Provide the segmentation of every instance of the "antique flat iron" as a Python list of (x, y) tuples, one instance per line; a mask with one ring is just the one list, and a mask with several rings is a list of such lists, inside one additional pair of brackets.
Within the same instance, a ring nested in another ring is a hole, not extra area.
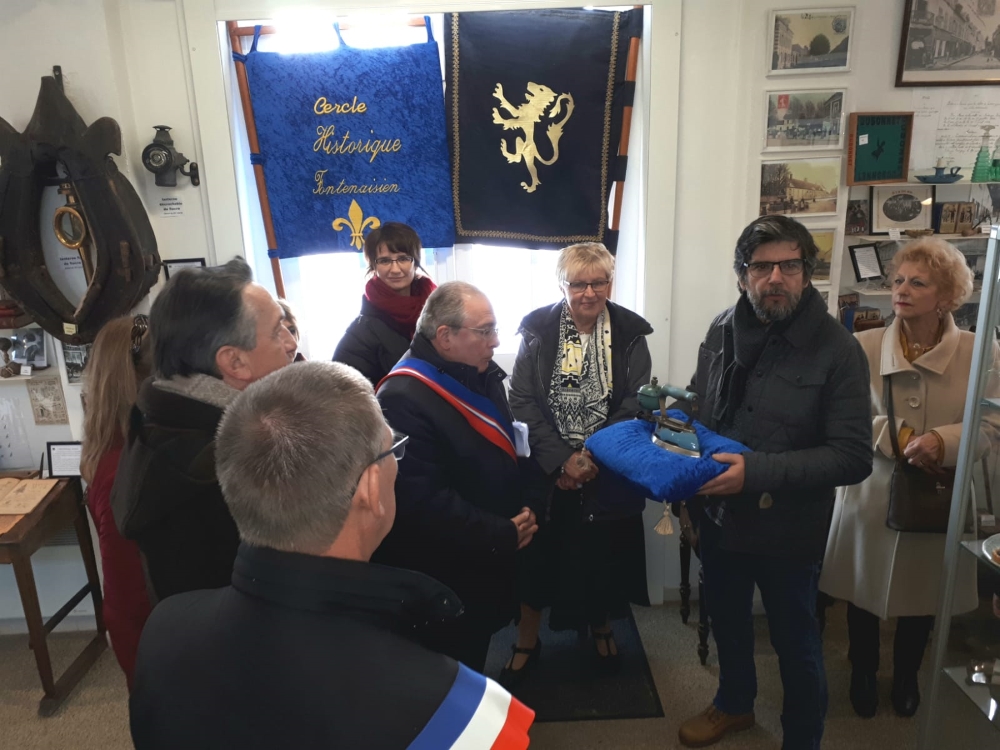
[[(697, 458), (701, 457), (699, 441), (695, 430), (692, 424), (698, 412), (698, 395), (679, 387), (667, 385), (660, 386), (657, 379), (653, 377), (650, 383), (642, 386), (637, 393), (639, 403), (643, 410), (642, 418), (652, 422), (656, 425), (652, 437), (653, 443), (676, 454)], [(667, 397), (688, 402), (691, 406), (687, 422), (667, 416), (666, 401)], [(653, 414), (658, 409), (660, 414)]]

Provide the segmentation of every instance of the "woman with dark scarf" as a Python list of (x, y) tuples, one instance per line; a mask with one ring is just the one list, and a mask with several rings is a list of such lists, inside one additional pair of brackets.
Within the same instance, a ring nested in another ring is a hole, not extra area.
[(618, 653), (610, 621), (627, 615), (629, 602), (648, 605), (642, 515), (646, 499), (599, 470), (584, 447), (585, 439), (608, 424), (633, 418), (638, 411), (637, 390), (651, 379), (651, 360), (645, 337), (653, 332), (647, 320), (609, 301), (615, 259), (600, 243), (583, 243), (562, 249), (557, 265), (558, 282), (565, 299), (530, 313), (521, 323), (522, 342), (513, 369), (509, 400), (515, 418), (528, 424), (531, 457), (548, 478), (551, 489), (550, 507), (533, 542), (519, 553), (519, 594), (521, 603), (517, 644), (500, 680), (511, 687), (522, 680), (539, 658), (541, 646), (538, 636), (542, 609), (550, 605), (549, 627), (554, 630), (574, 629), (591, 632), (593, 661), (602, 672), (618, 666)]
[(370, 276), (362, 300), (360, 315), (349, 325), (334, 354), (333, 360), (355, 367), (375, 386), (406, 352), (414, 335), (416, 323), (427, 299), (436, 286), (428, 276), (415, 274), (421, 267), (421, 241), (413, 228), (401, 223), (389, 222), (367, 234), (364, 250)]

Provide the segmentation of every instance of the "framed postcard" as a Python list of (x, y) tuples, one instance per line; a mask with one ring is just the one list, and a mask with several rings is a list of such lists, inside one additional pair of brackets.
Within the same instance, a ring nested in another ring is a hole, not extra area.
[(972, 0), (962, 4), (940, 0), (931, 4), (924, 0), (906, 0), (898, 58), (895, 86), (899, 87), (922, 86), (947, 86), (1000, 84), (1000, 5), (993, 0)]
[(847, 185), (907, 182), (909, 155), (914, 116), (912, 112), (887, 112), (865, 113), (850, 113), (848, 126)]
[(166, 280), (169, 280), (171, 272), (175, 272), (185, 268), (202, 268), (206, 267), (206, 262), (204, 258), (191, 258), (187, 259), (163, 260), (162, 263)]
[(871, 191), (872, 219), (872, 234), (887, 234), (891, 228), (904, 231), (910, 229), (931, 229), (934, 199), (934, 186), (872, 186)]
[(825, 158), (792, 159), (762, 162), (761, 171), (759, 215), (773, 214), (822, 216), (836, 214), (841, 174), (841, 156)]
[(845, 226), (845, 233), (849, 235), (865, 235), (870, 233), (870, 206), (869, 201), (866, 197), (865, 199), (852, 199), (848, 201)]
[(766, 91), (765, 152), (799, 150), (841, 149), (844, 143), (843, 126), (845, 89), (821, 89), (817, 90), (783, 91)]
[(770, 12), (767, 34), (769, 41), (769, 75), (807, 74), (845, 72), (850, 69), (850, 46), (854, 7), (778, 10)]
[(835, 245), (836, 228), (810, 228), (809, 231), (819, 250), (817, 261), (811, 280), (815, 283), (829, 283), (830, 277), (833, 252)]

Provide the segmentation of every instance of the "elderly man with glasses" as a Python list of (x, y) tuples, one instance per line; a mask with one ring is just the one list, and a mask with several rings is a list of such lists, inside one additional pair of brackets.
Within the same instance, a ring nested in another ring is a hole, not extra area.
[(860, 345), (832, 315), (810, 281), (819, 251), (808, 230), (797, 221), (783, 216), (763, 216), (748, 225), (737, 242), (734, 266), (741, 298), (713, 321), (699, 351), (697, 368), (689, 389), (702, 396), (699, 419), (714, 431), (750, 447), (748, 453), (715, 455), (728, 469), (701, 488), (705, 512), (691, 514), (698, 523), (708, 611), (718, 651), (720, 683), (712, 705), (680, 726), (680, 741), (687, 747), (707, 747), (729, 732), (753, 727), (756, 690), (752, 609), (755, 584), (760, 591), (785, 690), (782, 718), (785, 748), (820, 748), (827, 705), (827, 688), (816, 608), (819, 569), (824, 553), (836, 487), (861, 482), (872, 472), (872, 455), (868, 365)]
[(462, 282), (447, 282), (431, 294), (423, 308), (410, 349), (378, 387), (377, 396), (388, 421), (411, 438), (396, 481), (397, 522), (373, 558), (377, 562), (424, 572), (445, 583), (461, 597), (466, 610), (455, 624), (443, 624), (425, 640), (426, 644), (482, 672), (492, 634), (509, 622), (515, 611), (515, 552), (529, 543), (538, 527), (527, 489), (526, 472), (516, 449), (515, 429), (503, 384), (505, 373), (491, 358), (499, 342), (495, 315), (488, 299), (475, 286)]
[(533, 713), (493, 682), (415, 642), (423, 626), (457, 617), (463, 605), (450, 589), (421, 573), (368, 564), (370, 556), (392, 526), (396, 512), (394, 482), (409, 438), (389, 429), (369, 384), (358, 371), (338, 363), (309, 362), (279, 371), (250, 386), (231, 403), (219, 427), (215, 453), (220, 485), (242, 540), (229, 588), (179, 594), (158, 604), (144, 630), (130, 709), (132, 736), (138, 750), (157, 748), (367, 748), (373, 750), (526, 747)]

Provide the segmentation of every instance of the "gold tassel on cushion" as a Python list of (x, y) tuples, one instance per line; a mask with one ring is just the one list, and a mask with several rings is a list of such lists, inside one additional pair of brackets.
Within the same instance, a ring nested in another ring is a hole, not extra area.
[(665, 536), (674, 534), (674, 530), (671, 517), (671, 507), (669, 503), (664, 503), (664, 511), (663, 515), (654, 528), (655, 533)]

